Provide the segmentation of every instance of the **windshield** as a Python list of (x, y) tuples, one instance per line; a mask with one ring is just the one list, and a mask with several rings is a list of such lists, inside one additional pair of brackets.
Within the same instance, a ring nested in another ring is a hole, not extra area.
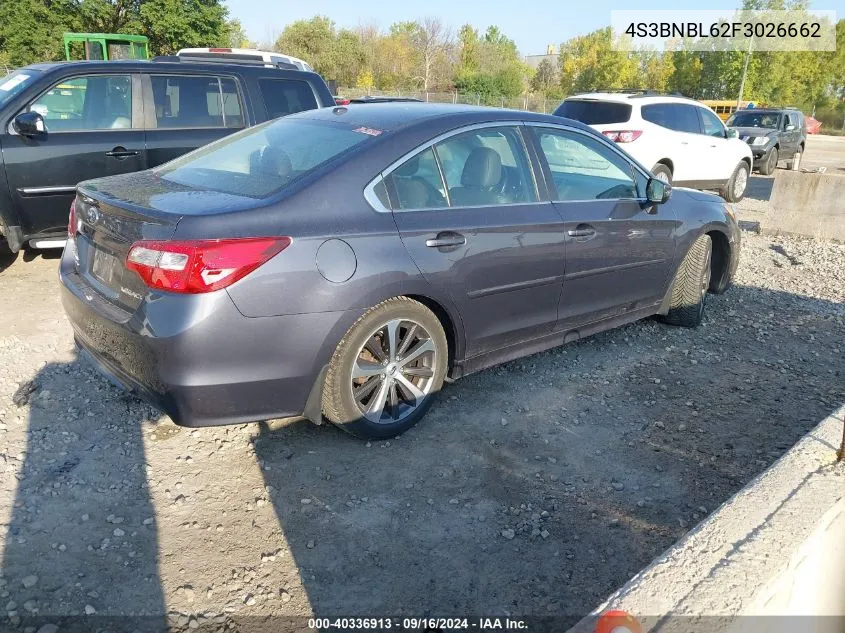
[(614, 124), (626, 122), (630, 119), (632, 108), (629, 104), (613, 102), (607, 102), (592, 100), (580, 100), (573, 99), (564, 101), (554, 113), (556, 115), (576, 120), (588, 125)]
[(727, 122), (727, 126), (740, 127), (749, 127), (778, 129), (779, 113), (749, 112), (740, 112), (731, 116)]
[(165, 180), (195, 188), (254, 198), (264, 198), (276, 193), (296, 179), (379, 135), (382, 131), (365, 128), (353, 129), (348, 125), (333, 121), (281, 118), (237, 133), (179, 158), (153, 170)]
[(13, 72), (1, 78), (0, 79), (0, 108), (26, 88), (35, 78), (38, 72), (31, 69), (26, 69)]

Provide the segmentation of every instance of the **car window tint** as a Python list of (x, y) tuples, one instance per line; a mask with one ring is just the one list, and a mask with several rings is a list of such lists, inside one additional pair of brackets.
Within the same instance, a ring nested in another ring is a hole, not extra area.
[(724, 138), (724, 128), (719, 118), (712, 112), (703, 108), (697, 108), (698, 111), (701, 117), (701, 122), (703, 133), (710, 136)]
[(49, 132), (92, 130), (123, 129), (132, 127), (132, 97), (131, 80), (128, 75), (97, 75), (71, 78), (62, 80), (41, 96), (29, 106), (29, 110), (41, 114)]
[(259, 87), (270, 119), (310, 109), (316, 109), (318, 105), (312, 89), (308, 82), (298, 80), (276, 79), (259, 79)]
[(393, 209), (406, 210), (448, 207), (444, 186), (433, 150), (428, 149), (413, 157), (391, 172), (385, 179)]
[(578, 134), (547, 129), (537, 129), (541, 148), (550, 170), (555, 191), (553, 192), (555, 201), (578, 201), (598, 199), (620, 199), (637, 198), (637, 187), (632, 175), (632, 166), (620, 156), (597, 140)]
[(451, 137), (436, 145), (435, 149), (447, 186), (451, 206), (481, 206), (532, 202), (537, 200), (536, 191), (528, 158), (519, 131), (511, 127), (478, 129)]
[[(151, 75), (151, 81), (154, 104), (156, 126), (160, 128), (202, 128), (243, 127), (243, 120), (239, 98), (232, 79), (221, 79), (213, 76), (161, 75)], [(226, 118), (231, 113), (230, 121)], [(226, 103), (224, 108), (224, 95)]]
[(629, 121), (632, 111), (632, 106), (624, 103), (606, 102), (595, 100), (566, 99), (553, 114), (579, 121), (589, 125), (621, 123)]
[(690, 105), (671, 103), (658, 103), (642, 106), (642, 115), (644, 119), (657, 125), (676, 131), (691, 133), (700, 133), (701, 129), (695, 107)]
[(242, 130), (185, 155), (155, 169), (155, 173), (167, 180), (193, 188), (256, 198), (263, 198), (279, 192), (292, 182), (329, 162), (351, 152), (360, 144), (372, 142), (375, 137), (343, 123), (283, 118)]

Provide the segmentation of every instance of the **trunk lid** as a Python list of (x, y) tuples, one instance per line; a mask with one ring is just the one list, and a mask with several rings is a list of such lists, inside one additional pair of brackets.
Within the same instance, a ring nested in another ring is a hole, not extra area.
[(151, 204), (155, 191), (148, 172), (86, 182), (79, 186), (75, 203), (77, 224), (76, 245), (77, 252), (76, 263), (77, 271), (109, 302), (131, 313), (141, 304), (149, 289), (135, 272), (126, 268), (125, 261), (132, 244), (139, 240), (169, 240), (182, 217), (180, 213), (168, 212)]

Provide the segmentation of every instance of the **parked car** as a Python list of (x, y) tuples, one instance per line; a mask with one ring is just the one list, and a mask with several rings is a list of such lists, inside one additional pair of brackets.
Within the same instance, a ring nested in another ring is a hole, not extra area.
[(798, 109), (769, 109), (756, 108), (736, 111), (726, 122), (730, 129), (735, 130), (741, 140), (749, 145), (754, 157), (754, 166), (762, 175), (769, 175), (774, 171), (780, 161), (786, 160), (789, 168), (795, 170), (799, 169), (802, 156), (806, 145), (807, 129), (804, 116)]
[(716, 189), (726, 201), (737, 202), (744, 197), (753, 160), (750, 148), (727, 130), (721, 120), (711, 109), (692, 99), (639, 91), (634, 92), (582, 94), (566, 99), (554, 113), (586, 123), (620, 145), (629, 154), (652, 171), (654, 176), (669, 183), (701, 189)]
[(83, 182), (71, 211), (69, 239), (60, 264), (63, 303), (79, 345), (108, 376), (159, 406), (179, 425), (205, 426), (303, 415), (318, 423), (325, 419), (362, 438), (387, 438), (403, 432), (420, 419), (448, 377), (454, 378), (658, 313), (671, 324), (695, 326), (701, 323), (707, 292), (725, 292), (737, 266), (741, 238), (732, 208), (715, 195), (671, 188), (605, 138), (577, 122), (542, 114), (453, 105), (387, 103), (333, 108), (300, 113), (245, 130), (152, 170)]
[(315, 72), (313, 68), (304, 60), (277, 52), (251, 49), (214, 47), (215, 48), (184, 48), (179, 50), (175, 56), (192, 61), (208, 61), (212, 60), (232, 62), (258, 62), (270, 67), (284, 67), (311, 72)]
[(40, 248), (63, 246), (66, 235), (67, 213), (78, 182), (100, 176), (140, 171), (163, 163), (200, 146), (255, 123), (307, 109), (335, 105), (322, 77), (315, 73), (264, 67), (260, 64), (186, 62), (174, 57), (167, 61), (127, 61), (36, 64), (21, 69), (0, 80), (0, 230), (13, 252), (28, 244)]

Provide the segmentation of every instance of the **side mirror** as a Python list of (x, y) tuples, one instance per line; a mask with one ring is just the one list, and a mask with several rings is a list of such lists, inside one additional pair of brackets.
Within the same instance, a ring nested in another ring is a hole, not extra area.
[(652, 177), (648, 180), (646, 191), (647, 198), (650, 203), (659, 204), (665, 203), (670, 199), (672, 188), (670, 184)]
[(32, 137), (46, 133), (46, 126), (42, 115), (37, 112), (31, 111), (20, 113), (15, 117), (12, 124), (15, 131), (22, 136)]
[(726, 131), (726, 138), (738, 138), (738, 131), (735, 129), (731, 128), (727, 128)]
[(785, 129), (787, 131), (791, 131), (795, 130), (795, 126), (791, 124), (788, 124)]

